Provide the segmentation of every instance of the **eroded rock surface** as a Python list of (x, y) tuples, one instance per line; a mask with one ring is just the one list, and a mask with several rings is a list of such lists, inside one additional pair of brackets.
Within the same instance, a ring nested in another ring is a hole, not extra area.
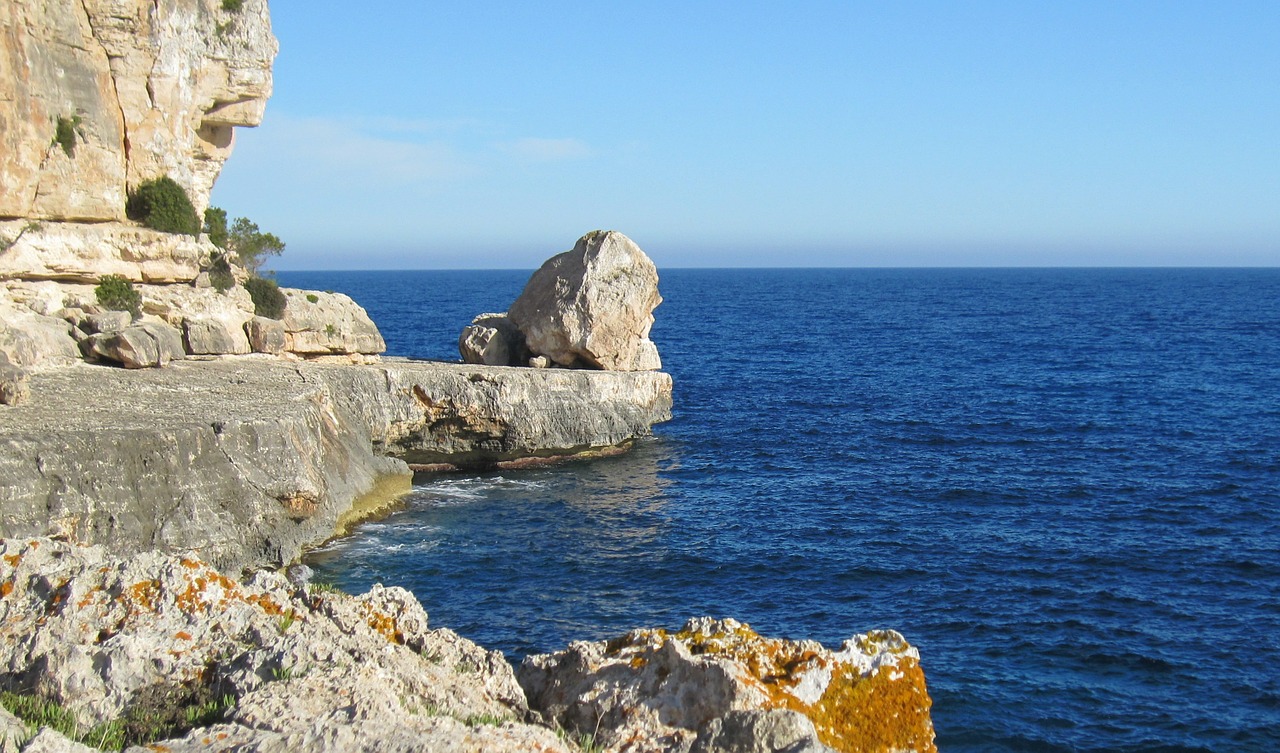
[[(698, 751), (789, 750), (887, 751), (935, 751), (929, 700), (917, 650), (892, 630), (854, 636), (834, 652), (813, 641), (792, 641), (764, 638), (737, 621), (703, 618), (690, 621), (681, 631), (637, 630), (611, 641), (573, 643), (565, 652), (527, 657), (516, 674), (532, 706), (571, 731), (590, 734), (609, 751), (680, 750), (691, 746)], [(773, 740), (779, 747), (759, 747), (764, 740)]]
[(657, 348), (649, 338), (654, 309), (661, 303), (656, 266), (633, 241), (617, 231), (595, 231), (580, 238), (573, 249), (549, 259), (531, 278), (507, 314), (511, 322), (521, 330), (532, 353), (547, 357), (560, 366), (623, 371), (655, 370), (662, 367)]
[(82, 732), (93, 724), (119, 719), (159, 699), (170, 704), (211, 698), (231, 700), (220, 722), (148, 749), (178, 751), (478, 751), (568, 751), (566, 745), (548, 728), (524, 723), (527, 711), (524, 695), (503, 655), (484, 649), (446, 629), (430, 629), (424, 608), (404, 589), (377, 587), (361, 596), (290, 584), (284, 576), (260, 571), (245, 582), (234, 581), (193, 557), (150, 552), (126, 558), (54, 539), (0, 541), (0, 687), (58, 702), (76, 714)]
[(220, 0), (85, 0), (81, 3), (8, 0), (0, 6), (0, 90), (7, 94), (0, 102), (0, 217), (52, 220), (123, 221), (127, 191), (145, 181), (167, 174), (186, 189), (201, 212), (222, 165), (231, 152), (233, 127), (258, 125), (272, 88), (271, 66), (277, 50), (265, 0), (244, 0), (237, 10), (228, 10)]
[(474, 318), (471, 324), (463, 329), (459, 338), (459, 351), (464, 363), (500, 366), (527, 366), (530, 354), (523, 335), (504, 313), (485, 313)]
[(0, 406), (0, 529), (10, 535), (42, 535), (60, 529), (87, 543), (109, 543), (119, 552), (196, 549), (204, 559), (226, 569), (287, 563), (361, 516), (389, 504), (409, 487), (407, 464), (475, 468), (609, 450), (648, 434), (651, 426), (670, 417), (670, 377), (660, 373), (611, 373), (501, 368), (397, 361), (371, 366), (290, 363), (268, 356), (243, 356), (230, 359), (177, 361), (164, 369), (125, 370), (84, 364), (28, 374), (29, 397), (15, 406)]

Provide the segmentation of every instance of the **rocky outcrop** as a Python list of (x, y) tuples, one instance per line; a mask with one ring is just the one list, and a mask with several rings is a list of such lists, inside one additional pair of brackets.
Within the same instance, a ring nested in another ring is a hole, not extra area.
[(649, 338), (653, 310), (661, 303), (656, 266), (633, 241), (617, 231), (595, 231), (580, 238), (572, 250), (551, 258), (534, 274), (508, 312), (509, 319), (521, 330), (531, 351), (565, 367), (628, 371), (656, 370), (662, 367), (656, 346)]
[(173, 363), (168, 369), (132, 371), (83, 365), (31, 374), (29, 400), (5, 409), (0, 428), (0, 530), (18, 536), (64, 531), (87, 543), (110, 543), (118, 553), (195, 549), (208, 561), (227, 569), (293, 561), (308, 546), (328, 538), (354, 506), (358, 511), (390, 504), (409, 487), (409, 470), (402, 462), (374, 454), (369, 430), (324, 383), (274, 359), (246, 357), (231, 361)]
[(283, 320), (287, 350), (305, 356), (340, 354), (379, 354), (386, 350), (386, 345), (379, 331), (363, 309), (348, 296), (339, 293), (283, 289), (288, 301)]
[(119, 552), (196, 549), (205, 560), (227, 569), (287, 563), (362, 517), (392, 504), (409, 487), (409, 463), (426, 468), (488, 468), (615, 451), (670, 416), (670, 377), (661, 373), (611, 374), (390, 361), (376, 366), (291, 363), (263, 356), (209, 361), (179, 361), (162, 370), (129, 371), (84, 365), (29, 374), (30, 399), (0, 410), (0, 531), (22, 536), (62, 530), (87, 543), (110, 543)]
[(681, 631), (637, 630), (611, 641), (573, 643), (565, 652), (527, 657), (516, 674), (532, 706), (570, 730), (592, 735), (608, 751), (693, 749), (699, 751), (801, 750), (876, 751), (936, 751), (928, 697), (917, 651), (893, 630), (854, 636), (834, 652), (813, 641), (792, 641), (764, 638), (736, 620), (692, 619)]
[(531, 355), (522, 334), (509, 319), (505, 313), (486, 313), (478, 316), (461, 332), (459, 339), (459, 351), (465, 363), (498, 366), (527, 366)]
[(0, 6), (0, 92), (0, 124), (0, 216), (36, 220), (123, 221), (127, 191), (147, 180), (168, 174), (188, 191), (198, 211), (206, 207), (212, 185), (232, 148), (232, 127), (258, 125), (271, 89), (271, 66), (278, 47), (270, 29), (266, 0), (245, 0), (233, 10), (219, 0), (86, 0), (82, 3), (46, 3), (33, 0), (11, 0)]
[[(0, 687), (57, 703), (78, 719), (73, 736), (85, 735), (94, 726), (115, 721), (126, 743), (153, 743), (138, 736), (152, 731), (164, 740), (146, 750), (195, 751), (408, 751), (413, 750), (566, 751), (570, 748), (548, 728), (525, 723), (528, 711), (523, 693), (502, 654), (485, 650), (446, 629), (430, 629), (426, 611), (404, 589), (376, 587), (361, 597), (295, 583), (276, 573), (260, 572), (238, 583), (191, 556), (148, 552), (131, 558), (44, 538), (0, 541)], [(176, 719), (177, 730), (152, 722), (150, 728), (129, 720)], [(192, 716), (201, 726), (187, 734)]]

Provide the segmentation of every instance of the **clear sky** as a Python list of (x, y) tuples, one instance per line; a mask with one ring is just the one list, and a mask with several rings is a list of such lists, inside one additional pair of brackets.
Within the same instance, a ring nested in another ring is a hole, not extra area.
[(664, 267), (773, 266), (1280, 265), (1280, 3), (1275, 0), (988, 0), (844, 2), (465, 2), (277, 0), (270, 7), (281, 50), (275, 66), (275, 91), (260, 129), (237, 129), (237, 148), (215, 188), (214, 203), (281, 236), (289, 245), (277, 269), (533, 268), (593, 228), (622, 230)]

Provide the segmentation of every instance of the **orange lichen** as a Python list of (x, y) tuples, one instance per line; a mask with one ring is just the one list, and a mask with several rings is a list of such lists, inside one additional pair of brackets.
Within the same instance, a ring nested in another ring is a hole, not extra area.
[(184, 631), (179, 631), (175, 634), (175, 638), (179, 640), (189, 641), (192, 640), (192, 635)]
[(149, 611), (156, 611), (156, 606), (161, 593), (161, 583), (157, 580), (149, 580), (136, 583), (126, 589), (124, 596), (131, 605)]
[(12, 580), (8, 580), (1, 584), (0, 585), (0, 598), (8, 597), (14, 591), (14, 583)]
[[(712, 633), (687, 629), (669, 636), (665, 631), (639, 631), (627, 639), (611, 642), (606, 650), (614, 655), (629, 647), (638, 648), (656, 639), (659, 646), (668, 639), (680, 640), (692, 654), (729, 659), (746, 669), (747, 677), (741, 678), (764, 694), (763, 707), (792, 709), (811, 719), (822, 742), (839, 751), (880, 751), (911, 749), (926, 753), (935, 752), (930, 714), (931, 701), (926, 690), (924, 675), (917, 660), (909, 654), (898, 654), (896, 666), (885, 665), (863, 677), (855, 666), (837, 663), (815, 650), (816, 645), (764, 638), (745, 625), (729, 623), (726, 630)], [(830, 673), (831, 679), (817, 701), (805, 702), (795, 691), (802, 681), (815, 673)], [(629, 664), (636, 669), (644, 666), (644, 660), (637, 655)]]
[(394, 617), (378, 612), (367, 604), (362, 604), (366, 623), (372, 628), (384, 636), (390, 643), (404, 644), (404, 635), (399, 629), (397, 621)]
[(20, 562), (22, 558), (22, 553), (11, 555), (5, 555), (4, 559), (6, 563), (13, 567), (17, 567)]

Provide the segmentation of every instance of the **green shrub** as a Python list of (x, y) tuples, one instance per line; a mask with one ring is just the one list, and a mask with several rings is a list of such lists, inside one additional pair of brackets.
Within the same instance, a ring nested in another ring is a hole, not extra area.
[(101, 306), (109, 310), (128, 311), (135, 317), (139, 314), (141, 306), (141, 295), (133, 286), (131, 282), (122, 276), (116, 275), (107, 275), (102, 278), (100, 282), (95, 288), (96, 299)]
[(274, 280), (255, 276), (249, 278), (244, 284), (252, 299), (255, 307), (255, 314), (266, 318), (277, 319), (282, 319), (288, 301)]
[(74, 158), (78, 132), (82, 121), (80, 117), (76, 115), (69, 118), (61, 116), (57, 117), (54, 142), (59, 145), (67, 156)]
[(243, 7), (243, 0), (222, 0), (221, 6), (224, 11), (236, 13), (240, 12)]
[(223, 249), (227, 248), (228, 237), (227, 214), (225, 210), (211, 206), (204, 212), (204, 220), (203, 231), (214, 245)]
[(130, 195), (126, 207), (126, 213), (130, 218), (141, 222), (147, 227), (164, 232), (197, 235), (201, 226), (194, 207), (186, 193), (176, 182), (166, 176), (142, 184)]
[(209, 268), (209, 279), (212, 286), (220, 292), (224, 292), (235, 286), (235, 279), (229, 261), (224, 253), (216, 253), (211, 256)]
[(311, 303), (315, 304), (319, 302), (319, 296), (313, 293), (308, 293), (305, 298)]

